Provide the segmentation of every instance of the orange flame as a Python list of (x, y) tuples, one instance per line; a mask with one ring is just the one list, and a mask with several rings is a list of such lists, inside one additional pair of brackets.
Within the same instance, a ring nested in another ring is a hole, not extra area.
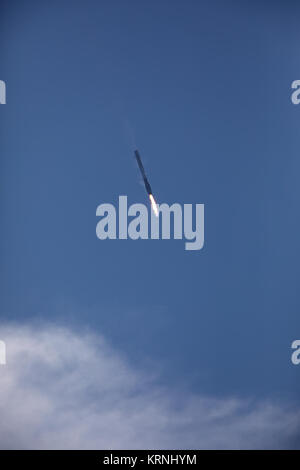
[(152, 208), (156, 216), (158, 217), (159, 213), (158, 209), (157, 204), (152, 194), (149, 195), (149, 196), (151, 203)]

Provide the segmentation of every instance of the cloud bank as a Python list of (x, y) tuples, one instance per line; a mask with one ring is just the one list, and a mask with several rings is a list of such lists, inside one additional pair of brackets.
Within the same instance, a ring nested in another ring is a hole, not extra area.
[(145, 374), (135, 369), (99, 335), (88, 333), (81, 334), (68, 328), (55, 325), (26, 325), (0, 325), (1, 339), (5, 340), (7, 349), (7, 364), (0, 367), (0, 449), (189, 449), (295, 448), (300, 429), (300, 410), (291, 410), (272, 403), (256, 403), (235, 398), (217, 399), (190, 393), (180, 398), (174, 390), (160, 387), (151, 374)]

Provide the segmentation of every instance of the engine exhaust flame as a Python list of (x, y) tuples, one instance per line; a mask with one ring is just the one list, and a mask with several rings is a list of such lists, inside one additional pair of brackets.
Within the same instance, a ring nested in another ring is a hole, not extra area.
[(149, 194), (149, 196), (152, 208), (156, 216), (158, 217), (159, 213), (157, 205), (155, 200), (152, 194)]

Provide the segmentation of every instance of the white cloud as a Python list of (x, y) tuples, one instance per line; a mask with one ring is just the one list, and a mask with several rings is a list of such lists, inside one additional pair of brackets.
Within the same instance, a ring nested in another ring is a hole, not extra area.
[(288, 410), (271, 403), (253, 403), (233, 398), (217, 399), (191, 394), (180, 399), (173, 390), (162, 388), (151, 378), (136, 370), (117, 352), (112, 349), (101, 336), (88, 333), (81, 334), (64, 327), (45, 325), (0, 325), (0, 336), (7, 344), (7, 364), (0, 367), (0, 448), (5, 449), (111, 449), (166, 448), (170, 449), (221, 448), (284, 448), (292, 446), (299, 432), (300, 410)]

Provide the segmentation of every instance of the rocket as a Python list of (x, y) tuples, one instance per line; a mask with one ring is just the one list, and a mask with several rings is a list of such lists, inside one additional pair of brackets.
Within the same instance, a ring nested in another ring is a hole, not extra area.
[(152, 190), (148, 180), (146, 176), (144, 168), (139, 154), (138, 150), (135, 150), (135, 155), (140, 171), (142, 175), (145, 186), (145, 188), (149, 196), (152, 194)]
[(144, 182), (145, 188), (149, 196), (152, 208), (156, 216), (158, 217), (159, 211), (158, 207), (153, 196), (151, 187), (146, 175), (140, 156), (138, 150), (135, 150), (135, 155), (141, 174)]

